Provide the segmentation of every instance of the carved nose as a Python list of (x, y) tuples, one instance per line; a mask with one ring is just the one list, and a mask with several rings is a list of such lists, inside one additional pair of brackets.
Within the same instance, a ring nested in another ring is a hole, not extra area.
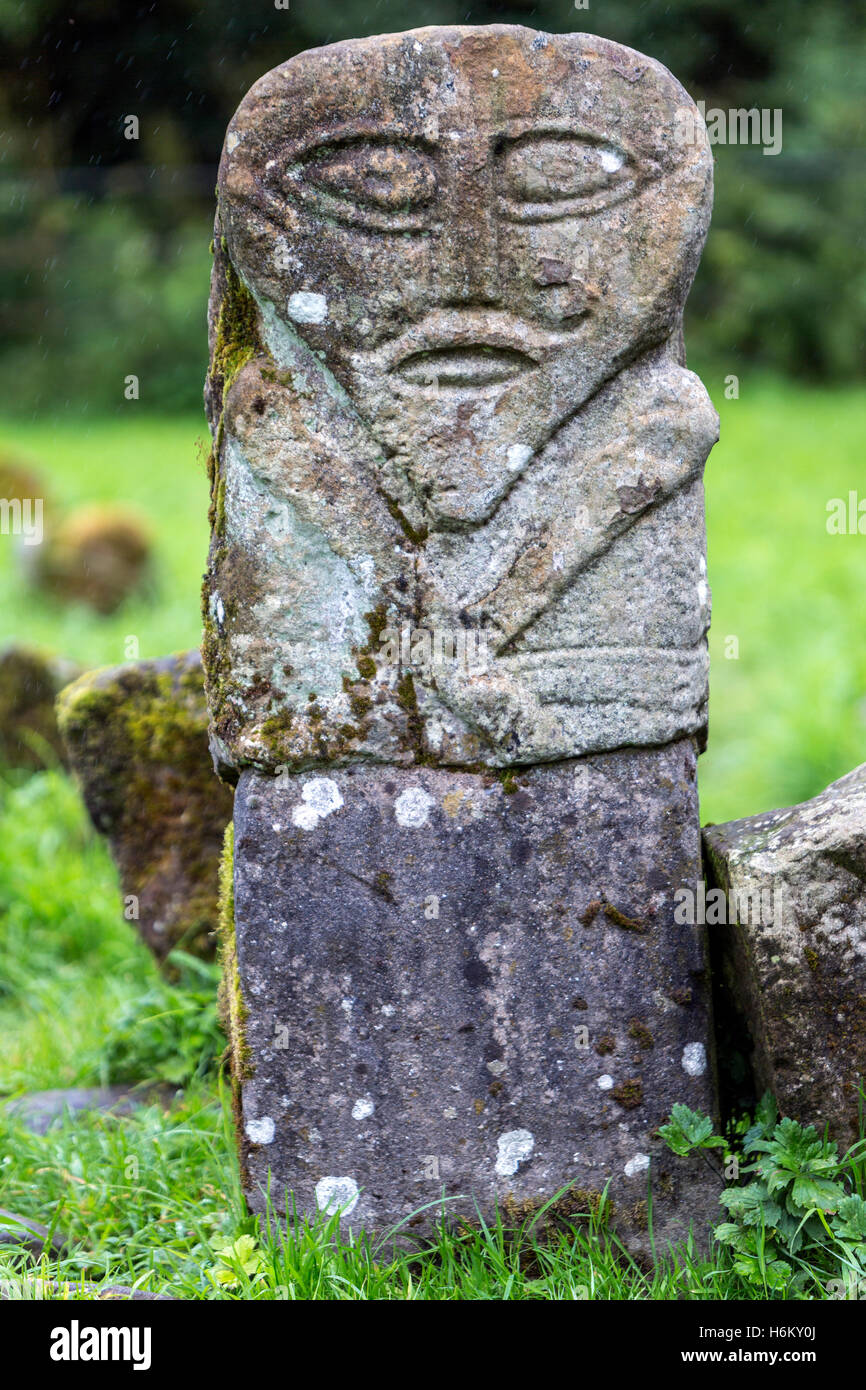
[(442, 287), (446, 298), (455, 303), (498, 303), (501, 296), (498, 232), (492, 171), (485, 157), (464, 161), (458, 153), (456, 173), (447, 194), (448, 203), (439, 250), (439, 264)]

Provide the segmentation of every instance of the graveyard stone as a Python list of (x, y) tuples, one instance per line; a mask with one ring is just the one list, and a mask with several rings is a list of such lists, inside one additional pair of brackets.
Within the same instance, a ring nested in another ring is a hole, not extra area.
[[(646, 1193), (648, 1169), (671, 1184), (652, 1133), (673, 1100), (714, 1108), (703, 929), (674, 927), (674, 891), (700, 874), (694, 763), (706, 733), (708, 621), (702, 473), (718, 424), (703, 385), (683, 365), (682, 312), (709, 222), (713, 171), (706, 133), (691, 99), (659, 63), (599, 38), (496, 25), (422, 30), (331, 45), (293, 58), (255, 83), (230, 123), (220, 166), (210, 313), (211, 547), (204, 593), (204, 653), (214, 759), (225, 780), (238, 781), (233, 917), (225, 948), (247, 1191), (256, 1207), (269, 1169), (277, 1202), (289, 1187), (305, 1211), (344, 1205), (346, 1220), (385, 1230), (444, 1192), (480, 1206), (544, 1202), (559, 1190), (598, 1191), (613, 1177), (624, 1227)], [(706, 1211), (706, 1184), (693, 1175), (680, 1202), (668, 1187), (670, 1222)], [(589, 1053), (575, 1046), (584, 1000)]]

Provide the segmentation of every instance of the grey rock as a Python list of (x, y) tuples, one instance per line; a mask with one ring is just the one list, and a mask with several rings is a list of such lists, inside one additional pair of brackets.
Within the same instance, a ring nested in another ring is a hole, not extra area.
[(174, 1295), (134, 1289), (127, 1286), (102, 1285), (86, 1282), (78, 1283), (36, 1279), (32, 1280), (17, 1279), (0, 1281), (0, 1301), (180, 1301)]
[(63, 1238), (57, 1233), (52, 1234), (48, 1227), (0, 1207), (0, 1246), (12, 1246), (25, 1251), (37, 1259), (45, 1253), (58, 1255), (63, 1252), (65, 1245)]
[(361, 760), (465, 766), (531, 765), (595, 751), (702, 736), (706, 725), (708, 621), (702, 474), (718, 421), (701, 382), (682, 365), (682, 313), (711, 215), (712, 162), (704, 125), (690, 97), (660, 64), (601, 38), (495, 25), (424, 30), (342, 43), (297, 56), (261, 78), (243, 100), (228, 129), (219, 175), (207, 399), (214, 439), (212, 524), (204, 647), (216, 758), (224, 768), (299, 768)]
[(345, 1224), (384, 1233), (405, 1221), (404, 1235), (428, 1231), (444, 1193), (446, 1213), (523, 1215), (570, 1187), (559, 1210), (583, 1209), (609, 1184), (619, 1227), (635, 1248), (646, 1248), (647, 1167), (652, 1163), (655, 1235), (660, 1242), (682, 1235), (692, 1219), (700, 1230), (715, 1213), (717, 1189), (706, 1168), (674, 1161), (654, 1134), (676, 1101), (713, 1111), (712, 1053), (703, 929), (673, 925), (674, 887), (695, 879), (700, 868), (694, 743), (686, 739), (666, 749), (625, 751), (528, 770), (514, 781), (453, 770), (356, 767), (308, 776), (243, 774), (236, 794), (234, 870), (235, 939), (229, 944), (232, 1044), (246, 1191), (253, 1210), (263, 1211), (266, 1189), (279, 1207), (288, 1188), (303, 1213), (347, 1203)]
[(67, 1117), (80, 1112), (95, 1111), (111, 1112), (118, 1115), (132, 1114), (139, 1106), (157, 1103), (168, 1105), (175, 1092), (169, 1087), (157, 1084), (133, 1088), (127, 1085), (119, 1084), (110, 1086), (61, 1088), (29, 1093), (4, 1102), (4, 1113), (23, 1124), (34, 1133), (43, 1134), (54, 1124), (60, 1123)]
[(827, 1123), (833, 1136), (845, 1146), (859, 1138), (858, 1089), (866, 1080), (866, 768), (865, 764), (829, 786), (822, 794), (800, 805), (704, 829), (704, 841), (712, 885), (730, 897), (725, 924), (708, 928), (722, 934), (725, 973), (754, 1045), (753, 1067), (759, 1087), (773, 1091), (783, 1113), (820, 1128)]

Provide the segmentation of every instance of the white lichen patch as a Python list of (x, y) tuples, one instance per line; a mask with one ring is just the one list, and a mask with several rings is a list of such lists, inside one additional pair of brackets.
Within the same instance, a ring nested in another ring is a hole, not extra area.
[(517, 471), (523, 468), (530, 458), (533, 451), (529, 445), (515, 443), (508, 448), (506, 455), (507, 464), (509, 469), (513, 471)]
[(431, 810), (435, 804), (435, 799), (422, 788), (418, 787), (411, 787), (403, 791), (398, 797), (395, 803), (395, 817), (400, 825), (410, 828), (419, 828), (426, 824)]
[(621, 152), (612, 148), (601, 147), (599, 150), (599, 158), (602, 168), (605, 172), (615, 172), (621, 168), (624, 162), (624, 158)]
[(374, 1113), (375, 1105), (371, 1098), (367, 1097), (362, 1097), (357, 1099), (352, 1108), (351, 1114), (353, 1119), (357, 1121), (361, 1121), (369, 1117)]
[(682, 1059), (682, 1067), (689, 1076), (699, 1076), (705, 1073), (707, 1066), (706, 1048), (702, 1042), (694, 1042), (686, 1045), (683, 1050)]
[(608, 1074), (602, 1074), (597, 1080), (597, 1086), (604, 1091), (608, 1091), (612, 1089), (614, 1085), (614, 1080), (612, 1076)]
[(632, 1177), (649, 1169), (651, 1159), (647, 1154), (638, 1152), (624, 1166), (625, 1176)]
[(535, 1143), (533, 1134), (524, 1128), (505, 1132), (498, 1140), (498, 1154), (495, 1166), (496, 1173), (501, 1176), (511, 1176), (516, 1173), (521, 1163), (529, 1159), (534, 1149)]
[(308, 830), (315, 828), (319, 822), (344, 804), (344, 800), (336, 784), (329, 778), (313, 778), (306, 782), (301, 791), (302, 803), (293, 809), (292, 823), (301, 829)]
[(310, 291), (297, 291), (290, 296), (287, 303), (287, 313), (294, 322), (308, 324), (321, 324), (326, 320), (328, 311), (327, 300), (324, 295)]
[(349, 1215), (357, 1204), (360, 1194), (358, 1186), (354, 1179), (348, 1176), (326, 1176), (317, 1183), (315, 1189), (315, 1197), (317, 1208), (330, 1217), (338, 1212), (345, 1216)]
[(245, 1121), (245, 1132), (251, 1143), (258, 1145), (266, 1145), (273, 1142), (275, 1135), (275, 1124), (273, 1118), (266, 1116)]
[(223, 601), (219, 593), (215, 591), (210, 595), (209, 606), (210, 616), (216, 623), (221, 632), (224, 628), (225, 624), (225, 611)]

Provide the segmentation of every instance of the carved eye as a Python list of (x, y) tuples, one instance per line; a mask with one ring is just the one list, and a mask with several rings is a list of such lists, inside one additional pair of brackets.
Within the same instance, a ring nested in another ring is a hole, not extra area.
[(630, 157), (613, 143), (599, 143), (573, 136), (552, 134), (524, 136), (506, 146), (501, 157), (499, 181), (500, 198), (506, 216), (516, 221), (544, 221), (596, 212), (629, 195), (638, 182)]
[(386, 231), (418, 230), (424, 223), (424, 214), (436, 193), (436, 179), (432, 159), (424, 150), (407, 144), (392, 142), (355, 141), (317, 149), (307, 158), (287, 171), (286, 193), (316, 207), (322, 215), (347, 225)]

